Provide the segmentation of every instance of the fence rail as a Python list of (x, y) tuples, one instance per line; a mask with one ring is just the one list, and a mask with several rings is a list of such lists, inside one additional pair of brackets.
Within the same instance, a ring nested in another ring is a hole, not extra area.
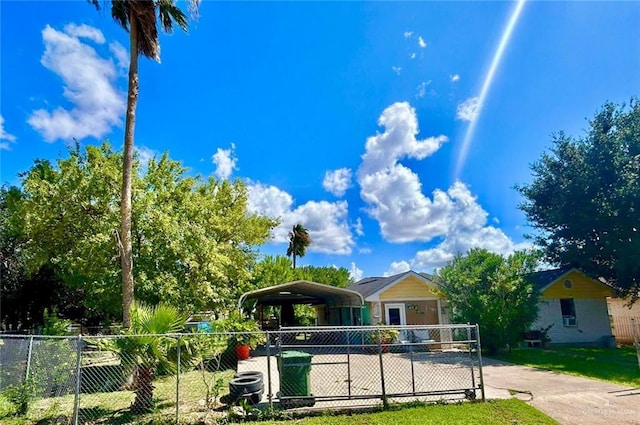
[[(225, 414), (221, 406), (243, 399), (255, 404), (288, 408), (341, 408), (386, 403), (409, 397), (426, 401), (484, 398), (484, 392), (478, 327), (470, 325), (442, 326), (285, 328), (275, 331), (248, 334), (236, 333), (197, 333), (162, 335), (128, 335), (57, 337), (10, 335), (0, 335), (0, 423), (4, 415), (24, 415), (30, 423), (84, 424), (133, 422), (136, 418), (153, 423), (214, 422)], [(248, 341), (259, 343), (249, 359), (237, 360), (236, 345)]]

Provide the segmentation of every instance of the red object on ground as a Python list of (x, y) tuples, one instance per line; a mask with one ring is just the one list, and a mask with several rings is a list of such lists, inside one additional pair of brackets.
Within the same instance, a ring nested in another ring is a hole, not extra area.
[(250, 356), (250, 346), (246, 345), (239, 345), (235, 348), (237, 356), (239, 360), (245, 360), (249, 358)]

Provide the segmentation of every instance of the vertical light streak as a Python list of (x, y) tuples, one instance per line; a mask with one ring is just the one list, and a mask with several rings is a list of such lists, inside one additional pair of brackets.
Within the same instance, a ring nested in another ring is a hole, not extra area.
[(478, 100), (477, 108), (474, 117), (471, 121), (464, 136), (462, 145), (458, 157), (455, 172), (456, 179), (458, 179), (465, 163), (466, 159), (484, 103), (489, 92), (496, 72), (504, 52), (512, 35), (514, 27), (517, 23), (526, 0), (518, 0), (516, 5), (504, 30), (502, 36), (494, 54), (490, 67), (486, 75)]

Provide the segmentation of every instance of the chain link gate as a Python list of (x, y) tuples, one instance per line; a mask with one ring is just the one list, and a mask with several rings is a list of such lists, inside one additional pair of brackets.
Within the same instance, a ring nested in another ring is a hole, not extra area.
[(278, 331), (268, 332), (266, 357), (262, 363), (256, 361), (238, 366), (259, 369), (268, 379), (268, 389), (263, 400), (272, 404), (275, 400), (285, 407), (351, 407), (355, 405), (372, 405), (380, 402), (396, 401), (408, 397), (428, 401), (484, 398), (481, 355), (478, 328), (474, 325), (431, 325), (427, 326), (310, 327), (283, 328)]

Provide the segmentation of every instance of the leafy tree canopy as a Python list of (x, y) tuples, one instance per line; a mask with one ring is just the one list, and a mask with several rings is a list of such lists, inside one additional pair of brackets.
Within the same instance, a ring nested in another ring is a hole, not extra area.
[[(247, 189), (240, 181), (232, 182), (188, 176), (185, 168), (165, 155), (158, 159), (153, 159), (144, 167), (136, 164), (133, 183), (134, 203), (132, 230), (137, 298), (152, 305), (162, 301), (187, 311), (230, 307), (249, 284), (250, 269), (255, 260), (255, 247), (266, 241), (277, 222), (269, 218), (247, 213)], [(100, 146), (89, 146), (83, 151), (77, 145), (69, 150), (69, 157), (60, 159), (55, 164), (48, 161), (36, 161), (33, 167), (22, 175), (22, 192), (9, 203), (11, 228), (19, 234), (23, 244), (22, 260), (32, 272), (48, 264), (68, 286), (82, 290), (84, 303), (96, 316), (116, 318), (121, 314), (121, 296), (118, 240), (121, 155), (106, 143)]]
[(492, 354), (507, 346), (513, 346), (521, 339), (523, 334), (536, 321), (538, 296), (533, 287), (526, 279), (526, 275), (534, 271), (538, 261), (537, 253), (517, 252), (506, 257), (481, 249), (471, 249), (465, 256), (459, 255), (437, 272), (441, 290), (452, 308), (453, 316), (453, 323), (479, 323), (482, 344)]
[(574, 266), (591, 275), (604, 278), (627, 293), (637, 296), (640, 284), (640, 105), (635, 98), (629, 106), (606, 103), (589, 123), (590, 127), (586, 135), (579, 138), (573, 138), (562, 133), (553, 135), (553, 147), (531, 166), (534, 180), (529, 184), (515, 187), (526, 199), (520, 206), (525, 213), (529, 221), (538, 232), (533, 236), (536, 243), (544, 249), (549, 262), (562, 266)]
[(256, 263), (253, 272), (253, 283), (256, 288), (271, 286), (297, 280), (306, 280), (330, 285), (340, 287), (346, 287), (353, 283), (350, 277), (349, 272), (346, 268), (308, 266), (292, 269), (292, 262), (290, 258), (282, 256), (265, 256), (260, 262)]

